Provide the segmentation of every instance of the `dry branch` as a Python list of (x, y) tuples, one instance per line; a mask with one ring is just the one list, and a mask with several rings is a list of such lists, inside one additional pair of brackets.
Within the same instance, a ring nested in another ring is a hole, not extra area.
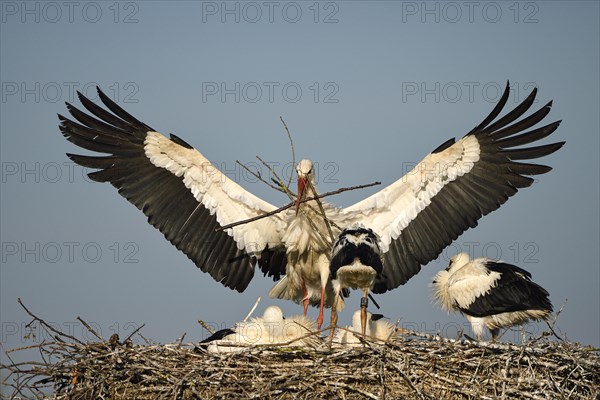
[(253, 171), (248, 167), (242, 163), (238, 160), (235, 162), (239, 165), (256, 178), (267, 185), (273, 189), (274, 189), (283, 193), (286, 193), (286, 190), (279, 186), (276, 186), (272, 184), (264, 179), (262, 177), (260, 174)]
[[(284, 127), (288, 137), (290, 143), (292, 158), (292, 165), (295, 166), (296, 164), (295, 148), (293, 140), (290, 132), (287, 125), (281, 116), (280, 115), (280, 120), (282, 123)], [(292, 175), (291, 173), (287, 184), (288, 188), (291, 185)]]

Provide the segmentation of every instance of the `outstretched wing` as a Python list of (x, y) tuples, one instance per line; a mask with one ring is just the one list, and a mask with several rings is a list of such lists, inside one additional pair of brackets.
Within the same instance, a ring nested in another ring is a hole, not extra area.
[(99, 97), (110, 112), (78, 93), (80, 101), (90, 114), (86, 113), (67, 103), (67, 107), (74, 120), (59, 115), (61, 132), (68, 140), (85, 149), (104, 154), (92, 156), (67, 154), (73, 161), (82, 166), (99, 170), (88, 174), (91, 179), (98, 182), (109, 182), (129, 201), (145, 213), (150, 224), (159, 229), (170, 242), (183, 252), (202, 270), (227, 287), (241, 291), (246, 288), (254, 273), (254, 266), (257, 259), (263, 272), (277, 279), (285, 272), (285, 250), (281, 244), (281, 237), (286, 224), (279, 214), (222, 231), (215, 231), (221, 226), (260, 215), (275, 209), (275, 207), (253, 195), (225, 176), (200, 153), (174, 134), (167, 138), (129, 114), (110, 99), (98, 88)]
[(372, 290), (376, 293), (382, 293), (403, 284), (420, 270), (421, 266), (437, 258), (443, 249), (469, 228), (475, 227), (481, 217), (495, 210), (521, 188), (530, 186), (534, 181), (530, 176), (549, 172), (551, 167), (522, 162), (551, 154), (561, 148), (565, 142), (522, 148), (516, 147), (539, 141), (554, 132), (559, 125), (559, 121), (525, 132), (543, 119), (551, 109), (552, 101), (536, 112), (525, 118), (518, 120), (533, 104), (537, 92), (537, 88), (516, 108), (494, 122), (507, 102), (509, 95), (508, 82), (503, 96), (490, 114), (477, 126), (460, 140), (448, 140), (426, 157), (409, 173), (381, 191), (343, 210), (349, 221), (362, 223), (380, 234), (384, 256), (384, 270)]

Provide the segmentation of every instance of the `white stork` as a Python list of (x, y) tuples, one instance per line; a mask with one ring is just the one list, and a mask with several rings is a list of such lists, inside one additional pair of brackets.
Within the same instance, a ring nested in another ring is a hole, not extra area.
[[(387, 341), (396, 334), (396, 325), (384, 320), (382, 314), (372, 314), (367, 311), (367, 320), (366, 331), (362, 333), (363, 337), (367, 336), (378, 341)], [(359, 310), (354, 313), (352, 320), (352, 325), (342, 330), (338, 330), (335, 335), (335, 342), (345, 345), (354, 346), (359, 345), (361, 342), (357, 335), (362, 328), (362, 310)]]
[[(218, 170), (203, 154), (175, 135), (168, 138), (126, 112), (98, 89), (99, 98), (109, 111), (77, 93), (88, 114), (67, 103), (67, 107), (74, 120), (59, 115), (61, 132), (68, 140), (81, 147), (103, 155), (68, 155), (76, 164), (99, 170), (88, 175), (93, 181), (110, 182), (129, 201), (145, 213), (149, 222), (201, 269), (225, 286), (242, 292), (253, 277), (256, 263), (264, 274), (277, 280), (286, 275), (270, 292), (271, 296), (302, 302), (320, 303), (319, 329), (323, 319), (323, 305), (332, 306), (333, 294), (329, 277), (329, 257), (333, 240), (342, 229), (356, 223), (363, 223), (379, 235), (384, 256), (384, 271), (376, 280), (373, 293), (382, 293), (402, 285), (469, 227), (475, 227), (480, 217), (496, 209), (518, 190), (534, 183), (530, 176), (549, 172), (551, 167), (521, 162), (541, 157), (557, 151), (565, 142), (522, 148), (514, 148), (544, 139), (559, 126), (560, 120), (528, 131), (550, 112), (551, 102), (525, 118), (519, 119), (535, 101), (536, 89), (516, 108), (497, 120), (509, 97), (509, 85), (492, 113), (460, 140), (450, 139), (424, 158), (411, 172), (377, 193), (347, 208), (336, 208), (323, 201), (323, 207), (330, 224), (330, 234), (314, 200), (299, 204), (298, 208), (223, 230), (217, 228), (276, 210), (275, 206), (251, 194)], [(298, 165), (298, 197), (302, 200), (316, 192), (311, 161), (303, 160)]]
[(516, 266), (499, 261), (495, 261), (487, 258), (479, 258), (471, 260), (468, 254), (460, 253), (452, 257), (448, 267), (436, 275), (433, 282), (435, 299), (440, 303), (442, 308), (448, 311), (458, 311), (464, 314), (469, 321), (478, 340), (482, 339), (484, 326), (490, 330), (494, 342), (500, 329), (525, 323), (529, 320), (549, 320), (553, 309), (546, 290), (532, 281), (530, 273)]
[(265, 309), (263, 317), (252, 318), (248, 321), (239, 322), (232, 328), (220, 330), (201, 342), (201, 344), (208, 345), (207, 351), (211, 353), (226, 353), (244, 351), (250, 346), (280, 344), (290, 343), (291, 346), (316, 346), (319, 342), (318, 338), (312, 334), (317, 329), (314, 320), (304, 316), (296, 316), (285, 318), (281, 309), (276, 306), (270, 306)]
[[(361, 224), (356, 224), (342, 231), (333, 246), (330, 265), (330, 272), (335, 298), (339, 298), (342, 288), (357, 289), (362, 289), (363, 295), (361, 302), (361, 331), (364, 337), (366, 331), (367, 315), (368, 293), (374, 286), (376, 277), (383, 272), (383, 257), (379, 243), (380, 239), (373, 230), (365, 227)], [(330, 337), (333, 337), (337, 320), (337, 311), (335, 302), (332, 308)]]

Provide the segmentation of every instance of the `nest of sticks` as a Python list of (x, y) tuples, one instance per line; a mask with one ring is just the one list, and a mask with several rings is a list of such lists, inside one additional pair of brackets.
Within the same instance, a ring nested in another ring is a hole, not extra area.
[[(436, 335), (400, 330), (386, 342), (366, 339), (360, 347), (331, 346), (323, 339), (316, 348), (299, 348), (290, 343), (284, 345), (255, 347), (235, 354), (209, 354), (197, 344), (179, 342), (159, 345), (147, 339), (138, 331), (121, 341), (114, 335), (106, 341), (80, 319), (97, 341), (85, 342), (58, 330), (23, 307), (53, 340), (27, 347), (5, 351), (10, 364), (0, 366), (9, 373), (2, 385), (13, 388), (12, 398), (93, 399), (178, 399), (263, 398), (282, 399), (311, 398), (373, 399), (396, 398), (444, 399), (468, 398), (479, 399), (509, 398), (522, 399), (596, 399), (600, 397), (600, 352), (596, 349), (565, 341), (551, 339), (549, 332), (520, 345), (443, 338)], [(41, 356), (38, 361), (14, 362), (15, 354), (35, 349)], [(133, 335), (141, 339), (141, 344), (132, 342)]]

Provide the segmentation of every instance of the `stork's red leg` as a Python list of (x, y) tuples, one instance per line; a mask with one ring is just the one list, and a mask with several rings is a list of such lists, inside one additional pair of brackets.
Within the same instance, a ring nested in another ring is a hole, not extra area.
[(317, 321), (318, 326), (318, 330), (320, 330), (323, 322), (324, 299), (325, 295), (325, 288), (323, 287), (322, 286), (321, 291), (320, 308), (319, 315)]
[(309, 304), (308, 294), (305, 283), (304, 279), (302, 279), (302, 286), (303, 296), (304, 316), (306, 317)]

